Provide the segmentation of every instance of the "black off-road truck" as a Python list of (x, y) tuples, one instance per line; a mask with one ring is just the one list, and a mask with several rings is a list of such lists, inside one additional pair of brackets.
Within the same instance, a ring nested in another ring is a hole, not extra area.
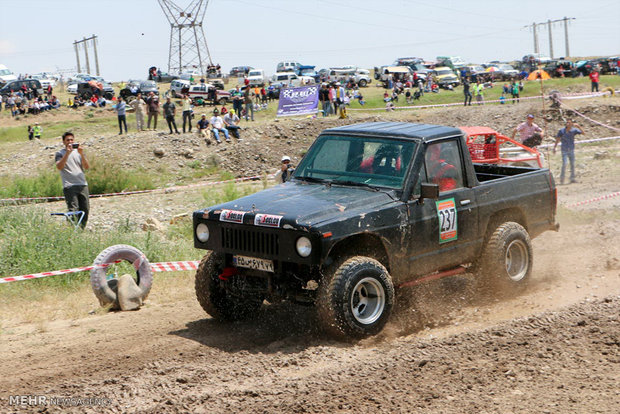
[(327, 331), (342, 337), (364, 337), (378, 333), (387, 322), (395, 300), (394, 288), (413, 284), (425, 277), (435, 278), (460, 272), (467, 268), (487, 283), (519, 288), (530, 279), (533, 258), (531, 239), (545, 231), (558, 229), (555, 219), (557, 195), (553, 179), (548, 169), (472, 164), (462, 130), (450, 127), (408, 123), (380, 122), (351, 125), (325, 130), (316, 140), (300, 163), (290, 181), (247, 197), (194, 212), (193, 217), (195, 247), (208, 250), (197, 271), (195, 285), (198, 300), (206, 312), (216, 319), (241, 319), (254, 314), (266, 299), (271, 303), (284, 300), (316, 305), (321, 323)]

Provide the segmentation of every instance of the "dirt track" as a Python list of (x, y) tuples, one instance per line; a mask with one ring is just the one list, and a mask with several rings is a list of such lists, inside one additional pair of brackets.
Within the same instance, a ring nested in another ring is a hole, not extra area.
[[(61, 412), (266, 412), (312, 412), (547, 413), (618, 413), (620, 405), (620, 198), (614, 199), (560, 211), (561, 232), (544, 234), (534, 241), (535, 264), (532, 284), (524, 294), (486, 297), (475, 292), (470, 275), (439, 281), (399, 292), (399, 306), (388, 327), (378, 337), (352, 344), (334, 342), (316, 330), (312, 309), (281, 304), (266, 307), (254, 321), (231, 324), (218, 323), (207, 317), (191, 294), (171, 305), (151, 300), (141, 311), (91, 316), (71, 321), (52, 321), (42, 329), (34, 325), (22, 325), (0, 334), (0, 412), (24, 411)], [(614, 146), (608, 158), (591, 163), (594, 150), (585, 150), (579, 184), (559, 187), (560, 201), (569, 203), (620, 190), (617, 166), (604, 174), (599, 166), (615, 166)], [(10, 406), (9, 396), (26, 394), (62, 397), (107, 399), (104, 406)]]

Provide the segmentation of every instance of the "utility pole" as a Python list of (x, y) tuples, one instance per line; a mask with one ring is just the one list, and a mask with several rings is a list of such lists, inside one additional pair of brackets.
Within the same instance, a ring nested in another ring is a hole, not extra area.
[(532, 23), (534, 24), (524, 26), (524, 28), (532, 28), (534, 40), (534, 50), (536, 54), (539, 54), (538, 36), (537, 29), (541, 26), (548, 25), (549, 41), (549, 54), (552, 59), (554, 56), (553, 47), (552, 28), (552, 24), (560, 22), (564, 22), (565, 39), (566, 53), (566, 57), (570, 57), (569, 49), (568, 30), (567, 25), (570, 20), (575, 20), (575, 18), (564, 17), (563, 19), (551, 20), (547, 20), (547, 22), (537, 23)]
[(97, 37), (93, 34), (91, 37), (93, 45), (95, 61), (96, 69), (96, 75), (99, 76), (100, 76), (99, 64), (98, 60), (97, 45)]
[(84, 37), (81, 41), (74, 41), (74, 48), (75, 46), (77, 64), (78, 72), (81, 72), (81, 69), (79, 53), (79, 48), (83, 46), (85, 54), (86, 70), (88, 74), (91, 74), (89, 55), (88, 51), (89, 45), (89, 41), (92, 41), (94, 52), (95, 63), (97, 76), (100, 76), (97, 47), (97, 36), (93, 34), (91, 37), (87, 38)]
[(563, 20), (564, 22), (565, 42), (565, 56), (567, 59), (570, 55), (569, 47), (568, 30), (568, 20), (570, 20), (566, 17), (565, 16)]
[(78, 42), (76, 41), (74, 41), (74, 46), (76, 54), (77, 66), (77, 72), (81, 74), (80, 58), (79, 59)]
[(534, 23), (532, 24), (533, 32), (534, 44), (534, 48), (535, 54), (539, 55), (539, 48), (537, 31), (537, 27), (536, 23)]
[(553, 49), (552, 27), (552, 23), (551, 20), (548, 20), (547, 23), (549, 35), (549, 44), (550, 58), (552, 59), (554, 58)]

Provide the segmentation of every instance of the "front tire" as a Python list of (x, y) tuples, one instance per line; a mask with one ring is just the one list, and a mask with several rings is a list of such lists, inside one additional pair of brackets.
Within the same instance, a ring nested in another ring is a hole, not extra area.
[(518, 223), (512, 222), (505, 222), (497, 227), (487, 241), (481, 257), (478, 272), (487, 286), (496, 289), (505, 289), (516, 290), (524, 288), (530, 280), (533, 263), (533, 255), (531, 241), (526, 229)]
[(366, 87), (367, 85), (367, 81), (363, 79), (361, 80), (360, 80), (358, 84), (360, 88), (361, 87)]
[(224, 320), (239, 320), (246, 319), (254, 315), (258, 311), (262, 304), (262, 299), (254, 297), (242, 297), (232, 295), (230, 291), (226, 289), (226, 283), (233, 283), (233, 278), (238, 278), (243, 276), (232, 276), (227, 281), (223, 281), (218, 277), (223, 271), (225, 266), (224, 255), (220, 253), (210, 252), (202, 259), (195, 277), (195, 288), (197, 299), (203, 309), (215, 319)]
[(354, 256), (328, 270), (319, 288), (317, 303), (319, 319), (324, 330), (337, 337), (344, 338), (362, 338), (374, 335), (381, 331), (388, 320), (395, 301), (394, 288), (391, 278), (385, 267), (377, 260), (361, 256)]

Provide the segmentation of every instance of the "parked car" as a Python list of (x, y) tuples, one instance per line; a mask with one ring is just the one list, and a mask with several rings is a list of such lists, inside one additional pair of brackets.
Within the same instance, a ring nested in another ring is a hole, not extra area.
[(279, 62), (277, 65), (276, 72), (290, 72), (288, 71), (296, 72), (297, 68), (301, 66), (302, 65), (298, 62), (292, 61), (282, 61), (284, 62)]
[(157, 85), (155, 81), (149, 80), (144, 81), (136, 80), (129, 80), (124, 89), (121, 90), (119, 94), (120, 96), (129, 102), (139, 93), (142, 93), (144, 100), (150, 92), (154, 92), (155, 94), (159, 96), (159, 90)]
[(13, 74), (13, 72), (8, 69), (5, 65), (0, 64), (0, 84), (4, 84), (11, 81), (17, 80), (17, 76)]
[(412, 74), (412, 70), (407, 66), (383, 66), (374, 68), (375, 74), (375, 78), (381, 81), (384, 87), (387, 89), (390, 77), (394, 83), (399, 80), (403, 81)]
[(35, 79), (39, 80), (43, 88), (43, 89), (47, 89), (50, 85), (53, 89), (54, 88), (56, 84), (56, 80), (55, 79), (47, 78), (45, 75), (41, 74), (33, 74), (32, 76), (31, 74), (31, 79)]
[(434, 76), (436, 82), (439, 86), (443, 88), (454, 87), (459, 86), (460, 82), (457, 76), (449, 67), (444, 66), (442, 67), (436, 67), (432, 72)]
[(192, 70), (188, 71), (185, 71), (180, 73), (178, 78), (181, 79), (186, 80), (190, 80), (192, 79), (197, 80), (201, 78), (202, 74), (197, 70)]
[(519, 73), (514, 67), (509, 64), (503, 63), (499, 63), (497, 66), (501, 72), (504, 80), (510, 80), (517, 77)]
[(455, 71), (458, 71), (467, 64), (458, 56), (437, 56), (436, 58), (437, 62), (436, 66), (446, 66)]
[(354, 69), (333, 69), (329, 71), (328, 81), (332, 82), (336, 81), (343, 82), (349, 82), (349, 80), (353, 80), (359, 87), (365, 87), (372, 82), (369, 71), (365, 69), (356, 68)]
[(157, 82), (167, 83), (180, 78), (178, 77), (180, 76), (164, 72), (158, 71), (157, 74)]
[(292, 72), (279, 72), (272, 75), (271, 82), (274, 84), (278, 84), (285, 87), (291, 85), (296, 87), (304, 85), (312, 84), (316, 83), (313, 77), (299, 76)]
[(265, 85), (266, 81), (266, 77), (263, 69), (253, 69), (248, 72), (247, 77), (248, 80), (250, 85), (257, 86), (261, 87)]
[(111, 85), (100, 82), (94, 80), (90, 80), (92, 81), (78, 83), (76, 95), (81, 98), (87, 100), (91, 98), (94, 95), (102, 96), (106, 99), (111, 100), (114, 96), (114, 91)]
[(190, 86), (190, 81), (188, 80), (176, 79), (171, 82), (171, 84), (168, 93), (172, 98), (178, 98), (182, 96), (183, 92), (184, 91), (188, 91)]
[(306, 65), (302, 65), (297, 68), (296, 74), (300, 76), (306, 76), (314, 78), (316, 83), (320, 82), (320, 77), (315, 69), (315, 66)]
[(209, 92), (210, 88), (211, 89), (215, 90), (216, 96), (216, 100), (217, 104), (222, 105), (227, 104), (231, 96), (230, 92), (217, 89), (214, 85), (206, 83), (199, 83), (201, 84), (191, 85), (189, 88), (188, 93), (189, 97), (193, 100), (200, 98), (205, 101), (208, 101), (211, 96)]
[(39, 80), (33, 79), (26, 79), (22, 80), (16, 80), (7, 82), (0, 90), (0, 95), (7, 96), (14, 92), (20, 91), (24, 84), (27, 87), (36, 91), (38, 95), (43, 95), (44, 91), (41, 84)]
[(577, 76), (577, 72), (575, 70), (575, 66), (572, 61), (564, 60), (550, 60), (543, 68), (550, 76), (555, 77), (572, 77)]
[(287, 300), (316, 307), (317, 323), (326, 331), (340, 338), (364, 338), (379, 333), (388, 321), (396, 300), (395, 289), (417, 284), (430, 275), (435, 279), (468, 271), (492, 292), (521, 291), (531, 279), (533, 260), (532, 239), (549, 230), (556, 231), (557, 190), (551, 172), (547, 169), (472, 163), (462, 131), (454, 127), (396, 122), (377, 122), (343, 126), (323, 131), (300, 162), (289, 181), (246, 197), (193, 212), (193, 239), (195, 248), (208, 250), (196, 271), (195, 288), (198, 302), (211, 317), (221, 320), (238, 320), (254, 316), (266, 300), (272, 304)]
[(231, 78), (240, 77), (245, 77), (250, 71), (254, 69), (253, 67), (249, 66), (237, 66), (235, 67), (234, 67), (230, 70), (229, 75)]

